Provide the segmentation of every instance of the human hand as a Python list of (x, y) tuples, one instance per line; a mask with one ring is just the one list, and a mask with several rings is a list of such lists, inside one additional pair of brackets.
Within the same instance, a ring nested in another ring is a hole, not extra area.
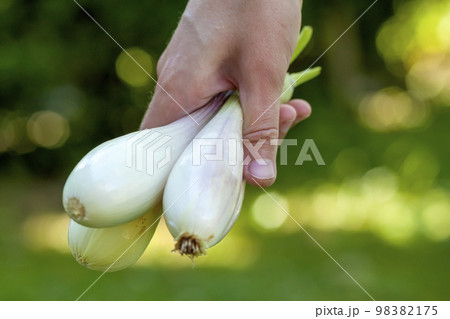
[(213, 96), (222, 91), (238, 89), (244, 114), (243, 139), (255, 144), (261, 140), (265, 140), (258, 152), (267, 165), (258, 164), (248, 150), (244, 149), (244, 158), (248, 156), (253, 160), (244, 169), (244, 179), (253, 185), (269, 186), (276, 180), (276, 158), (277, 146), (270, 143), (271, 139), (283, 138), (292, 126), (310, 115), (311, 109), (306, 101), (296, 100), (280, 105), (279, 100), (282, 90), (285, 76), (296, 44), (301, 22), (301, 0), (274, 1), (270, 0), (190, 0), (175, 32), (169, 44), (158, 62), (158, 85), (143, 121), (141, 128), (150, 128), (168, 124), (207, 103)]

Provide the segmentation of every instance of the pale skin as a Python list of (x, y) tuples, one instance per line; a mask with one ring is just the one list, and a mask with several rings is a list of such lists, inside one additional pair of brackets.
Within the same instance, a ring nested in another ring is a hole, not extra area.
[[(276, 160), (277, 146), (270, 143), (270, 139), (283, 139), (290, 128), (310, 115), (311, 107), (306, 101), (298, 99), (292, 100), (285, 104), (280, 104), (278, 99), (282, 92), (283, 82), (295, 47), (301, 24), (301, 0), (190, 0), (171, 40), (158, 62), (157, 71), (159, 84), (155, 89), (154, 95), (142, 122), (141, 128), (150, 128), (165, 125), (186, 115), (185, 111), (191, 112), (206, 104), (217, 93), (228, 90), (239, 90), (244, 117), (243, 130), (243, 137), (255, 145), (260, 139), (265, 141), (258, 153), (263, 158), (266, 165), (259, 164), (254, 160), (244, 167), (244, 177), (248, 183), (265, 187), (270, 186), (276, 179)], [(246, 156), (253, 158), (250, 152), (244, 150)], [(175, 101), (182, 106), (183, 110)]]

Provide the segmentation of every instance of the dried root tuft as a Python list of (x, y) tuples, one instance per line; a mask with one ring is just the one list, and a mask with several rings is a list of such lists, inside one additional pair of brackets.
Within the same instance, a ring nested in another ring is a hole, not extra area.
[(178, 237), (175, 245), (174, 252), (179, 252), (183, 256), (185, 255), (192, 259), (195, 257), (198, 257), (202, 255), (206, 255), (206, 249), (203, 240), (199, 239), (197, 236), (186, 233), (184, 233)]
[(66, 204), (66, 208), (71, 218), (77, 221), (80, 221), (84, 219), (86, 215), (86, 211), (84, 205), (80, 202), (78, 198), (74, 197), (70, 197)]
[(74, 255), (77, 262), (83, 266), (85, 267), (89, 267), (88, 264), (88, 263), (85, 258), (81, 255), (76, 255), (76, 256)]

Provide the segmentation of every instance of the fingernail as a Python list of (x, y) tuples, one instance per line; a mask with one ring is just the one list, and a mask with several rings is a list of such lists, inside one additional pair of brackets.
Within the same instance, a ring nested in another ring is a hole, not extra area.
[(276, 176), (274, 163), (270, 160), (264, 159), (266, 160), (260, 160), (261, 163), (258, 163), (258, 161), (254, 160), (251, 162), (248, 168), (249, 173), (254, 177), (258, 179), (271, 179), (275, 177)]

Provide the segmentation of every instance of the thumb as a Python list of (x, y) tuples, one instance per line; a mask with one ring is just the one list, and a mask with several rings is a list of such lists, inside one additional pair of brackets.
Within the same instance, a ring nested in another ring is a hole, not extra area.
[(261, 78), (255, 82), (240, 88), (240, 97), (243, 109), (244, 117), (243, 132), (244, 154), (244, 177), (247, 182), (256, 186), (266, 187), (272, 185), (276, 177), (276, 162), (277, 146), (274, 142), (278, 139), (279, 133), (279, 92), (281, 92), (282, 84), (266, 81), (269, 83), (261, 83)]
[(184, 116), (189, 116), (189, 114), (207, 103), (213, 96), (222, 91), (230, 89), (230, 82), (223, 81), (218, 72), (212, 72), (204, 73), (192, 69), (193, 64), (170, 58), (166, 62), (162, 63), (161, 69), (153, 97), (148, 108), (141, 125), (141, 129), (150, 128), (166, 125)]

